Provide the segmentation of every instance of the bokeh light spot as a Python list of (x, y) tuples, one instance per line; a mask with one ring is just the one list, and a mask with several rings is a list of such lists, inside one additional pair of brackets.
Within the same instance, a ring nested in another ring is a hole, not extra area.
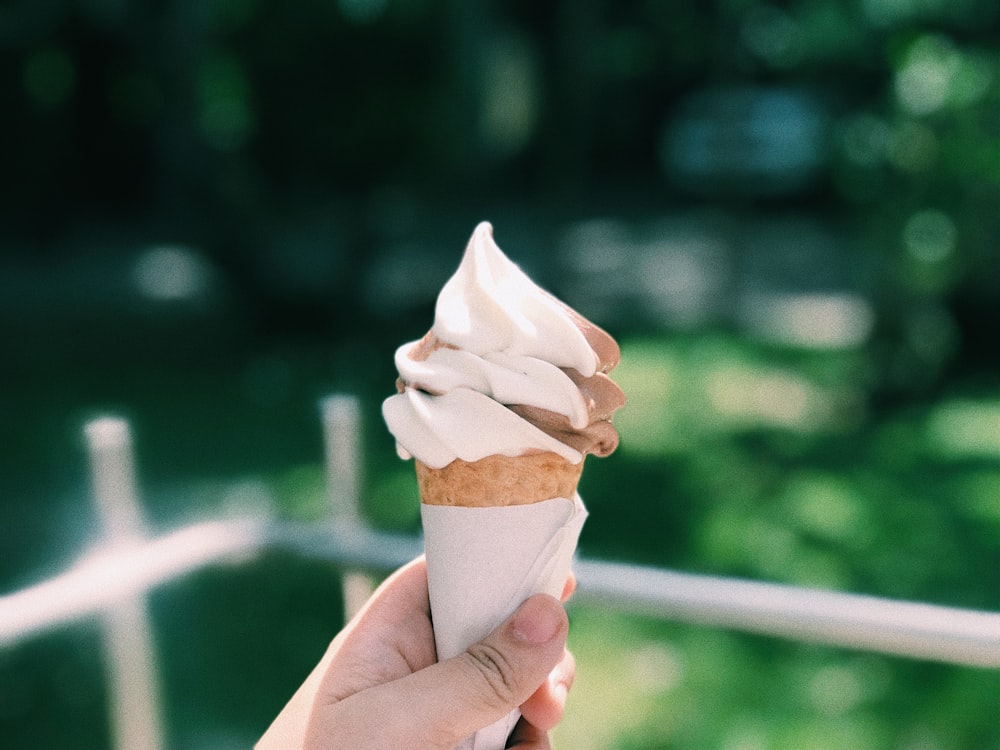
[(862, 533), (863, 500), (852, 492), (850, 484), (835, 477), (812, 473), (791, 477), (783, 493), (791, 516), (803, 531), (818, 537), (834, 541), (857, 540)]
[(846, 349), (856, 347), (868, 340), (874, 324), (874, 312), (866, 300), (850, 293), (831, 293), (827, 294), (760, 294), (748, 299), (743, 310), (744, 323), (753, 332), (767, 340), (788, 345), (819, 349)]
[(203, 295), (208, 289), (210, 272), (207, 265), (193, 249), (181, 246), (159, 246), (149, 248), (142, 252), (135, 262), (132, 272), (133, 281), (140, 293), (150, 299), (165, 301), (190, 299)]
[(769, 5), (761, 4), (753, 7), (747, 15), (741, 30), (741, 38), (749, 49), (756, 55), (775, 67), (790, 67), (801, 60), (801, 30), (798, 23), (783, 9)]
[(941, 108), (948, 100), (953, 79), (958, 71), (960, 59), (951, 41), (941, 36), (926, 35), (918, 39), (911, 48), (895, 78), (895, 93), (902, 108), (914, 115), (927, 115)]
[(366, 25), (375, 22), (383, 16), (388, 6), (388, 0), (338, 0), (337, 4), (340, 11), (347, 20), (357, 24)]
[(955, 458), (984, 458), (1000, 460), (1000, 401), (982, 400), (958, 400), (943, 403), (935, 408), (927, 423), (927, 437), (930, 447), (938, 453)]
[(913, 258), (924, 263), (938, 263), (948, 258), (954, 252), (957, 240), (957, 229), (950, 217), (940, 210), (930, 209), (913, 214), (907, 221), (903, 230), (903, 239), (906, 249)]
[(803, 425), (809, 415), (810, 402), (814, 397), (808, 382), (790, 373), (757, 373), (741, 367), (722, 367), (711, 373), (706, 380), (706, 391), (710, 403), (717, 413), (737, 422), (792, 427)]

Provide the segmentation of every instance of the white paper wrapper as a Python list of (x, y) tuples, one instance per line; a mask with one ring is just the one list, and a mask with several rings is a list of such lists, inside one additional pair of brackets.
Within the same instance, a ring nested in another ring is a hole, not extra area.
[[(500, 625), (525, 599), (536, 593), (546, 593), (558, 598), (562, 592), (587, 512), (579, 496), (572, 499), (558, 498), (529, 505), (483, 508), (421, 505), (431, 607), (438, 658), (443, 660), (459, 654)], [(458, 745), (457, 750), (503, 750), (520, 712), (515, 712)]]

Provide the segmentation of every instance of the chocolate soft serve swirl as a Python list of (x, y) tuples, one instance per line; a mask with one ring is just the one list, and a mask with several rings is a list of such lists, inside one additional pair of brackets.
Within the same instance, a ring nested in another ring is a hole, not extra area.
[(491, 224), (484, 222), (476, 227), (457, 272), (444, 286), (437, 301), (434, 325), (425, 337), (398, 348), (395, 359), (399, 374), (397, 394), (384, 401), (383, 414), (402, 457), (414, 456), (429, 466), (440, 468), (458, 458), (472, 462), (490, 455), (515, 456), (552, 451), (571, 463), (580, 463), (587, 453), (605, 457), (618, 446), (618, 433), (610, 421), (615, 411), (625, 404), (624, 393), (607, 375), (619, 363), (620, 351), (613, 337), (537, 286), (494, 243)]

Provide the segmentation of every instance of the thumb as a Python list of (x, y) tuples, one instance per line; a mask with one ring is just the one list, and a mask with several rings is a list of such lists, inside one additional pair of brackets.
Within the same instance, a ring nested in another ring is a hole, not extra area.
[(339, 703), (334, 708), (346, 709), (353, 703), (352, 716), (378, 717), (379, 734), (385, 741), (374, 746), (394, 749), (450, 750), (465, 738), (505, 716), (531, 696), (562, 658), (569, 622), (563, 607), (554, 597), (539, 593), (529, 598), (499, 627), (459, 656), (437, 663), (401, 679), (366, 690)]
[(449, 746), (508, 714), (527, 700), (546, 679), (564, 655), (568, 623), (565, 611), (554, 597), (540, 594), (527, 599), (510, 618), (483, 640), (469, 647), (465, 653), (438, 665), (441, 673), (441, 697), (447, 701), (449, 723), (455, 725)]

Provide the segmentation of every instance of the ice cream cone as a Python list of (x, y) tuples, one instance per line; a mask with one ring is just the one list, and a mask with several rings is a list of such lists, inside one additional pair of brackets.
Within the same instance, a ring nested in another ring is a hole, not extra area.
[[(397, 393), (384, 401), (382, 411), (402, 458), (415, 458), (428, 574), (428, 589), (438, 660), (453, 658), (497, 628), (528, 597), (539, 592), (558, 597), (563, 591), (587, 511), (577, 491), (586, 455), (608, 456), (619, 443), (610, 418), (624, 403), (624, 393), (608, 377), (621, 355), (615, 339), (537, 286), (495, 244), (489, 223), (477, 225), (457, 272), (444, 284), (436, 302), (434, 325), (425, 337), (397, 348)], [(516, 710), (462, 742), (459, 750), (502, 750), (520, 714)]]
[(574, 464), (552, 452), (538, 452), (515, 457), (492, 455), (470, 463), (457, 458), (443, 468), (431, 468), (417, 459), (415, 463), (421, 499), (424, 504), (469, 507), (500, 507), (532, 504), (555, 498), (572, 499), (576, 492), (584, 461)]
[[(456, 460), (442, 469), (433, 469), (417, 461), (417, 474), (423, 500), (421, 511), (428, 575), (428, 589), (438, 659), (455, 657), (495, 628), (532, 594), (543, 593), (558, 597), (564, 589), (577, 543), (587, 512), (575, 488), (583, 464), (572, 464), (553, 454), (531, 454), (515, 458), (492, 456), (474, 463)], [(462, 742), (455, 750), (501, 750), (520, 716), (517, 710)]]

